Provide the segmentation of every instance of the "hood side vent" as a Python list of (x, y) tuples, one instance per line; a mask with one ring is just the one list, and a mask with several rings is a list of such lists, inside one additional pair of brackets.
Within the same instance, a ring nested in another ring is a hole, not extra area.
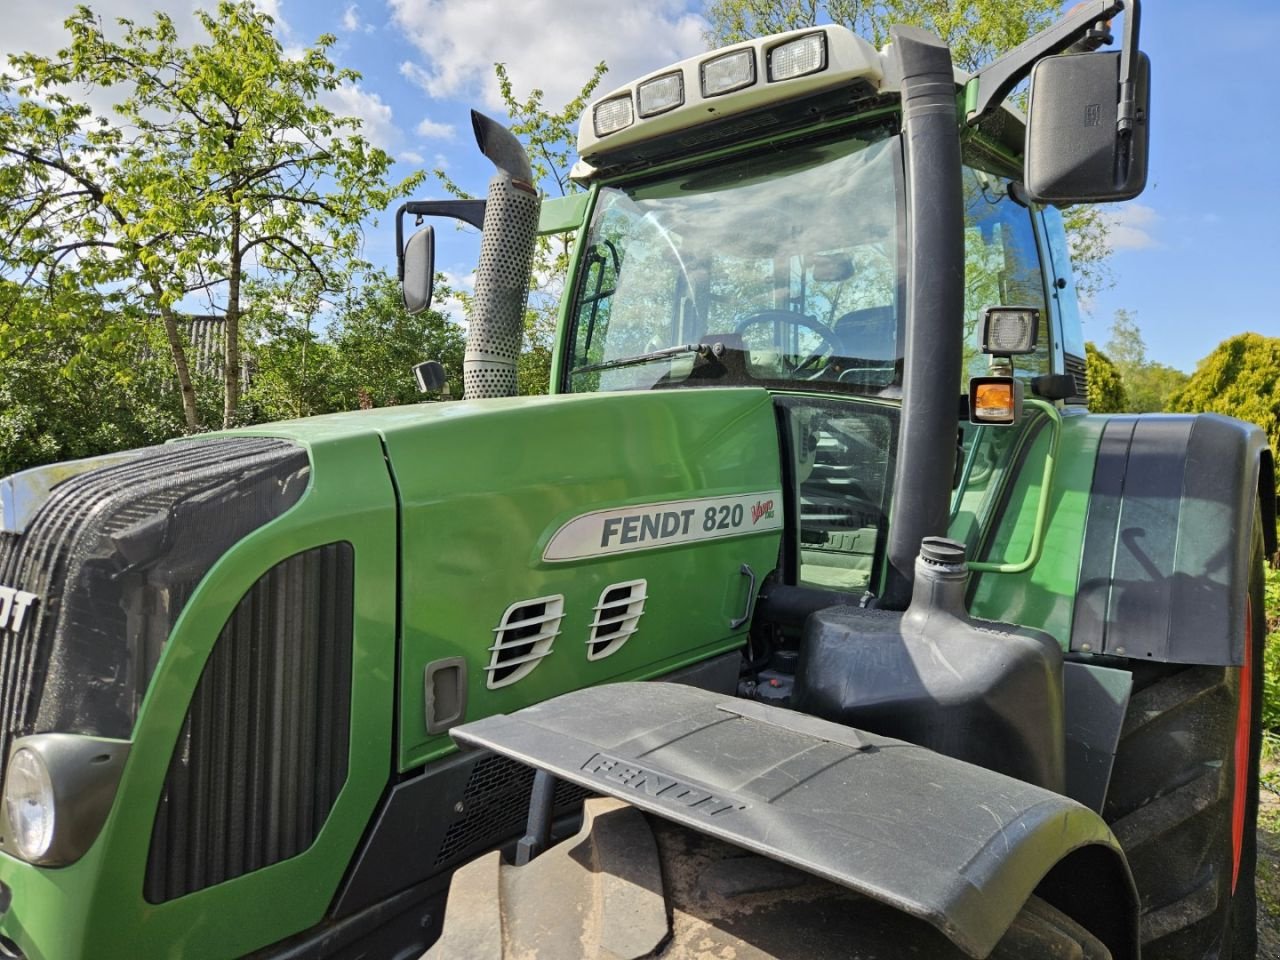
[(637, 630), (647, 596), (647, 581), (642, 579), (612, 585), (603, 591), (595, 608), (590, 637), (587, 642), (587, 660), (600, 660), (618, 651)]
[(559, 633), (564, 609), (564, 596), (557, 595), (518, 602), (508, 607), (495, 631), (495, 643), (488, 648), (491, 654), (490, 662), (486, 668), (488, 689), (494, 689), (513, 684), (529, 674), (551, 650), (554, 639)]

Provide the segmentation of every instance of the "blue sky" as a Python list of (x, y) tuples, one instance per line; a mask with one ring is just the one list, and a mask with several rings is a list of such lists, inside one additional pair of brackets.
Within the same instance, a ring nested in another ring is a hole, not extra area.
[[(1280, 4), (1275, 0), (1237, 0), (1209, 5), (1193, 0), (1146, 0), (1142, 41), (1153, 62), (1152, 155), (1148, 190), (1137, 201), (1112, 207), (1115, 285), (1087, 304), (1085, 337), (1105, 343), (1113, 311), (1122, 307), (1136, 313), (1152, 359), (1189, 370), (1223, 338), (1246, 329), (1280, 337), (1280, 107), (1268, 69), (1280, 47)], [(363, 118), (365, 136), (396, 157), (399, 174), (442, 165), (463, 187), (481, 194), (491, 169), (475, 150), (467, 114), (471, 106), (502, 117), (491, 64), (506, 63), (518, 94), (538, 86), (546, 91), (546, 102), (557, 107), (574, 95), (599, 59), (612, 67), (602, 90), (703, 49), (703, 5), (674, 0), (606, 6), (584, 0), (363, 0), (359, 3), (294, 0), (258, 0), (277, 20), (285, 47), (305, 46), (321, 33), (335, 33), (334, 60), (363, 74), (360, 83), (333, 96), (331, 107)], [(60, 26), (74, 0), (4, 0), (6, 28), (0, 49), (51, 52), (66, 38)], [(194, 0), (99, 0), (90, 4), (103, 16), (144, 20), (161, 8), (195, 36), (190, 15)], [(475, 257), (475, 240), (446, 229), (440, 232), (438, 266), (464, 283)], [(377, 264), (393, 267), (392, 224), (386, 215), (367, 235), (366, 256)], [(441, 195), (430, 182), (420, 196)]]

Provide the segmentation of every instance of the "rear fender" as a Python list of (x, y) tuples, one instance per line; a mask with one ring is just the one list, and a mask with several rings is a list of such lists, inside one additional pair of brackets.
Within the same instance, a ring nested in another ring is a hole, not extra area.
[(583, 689), (507, 715), (492, 716), (450, 731), (460, 745), (490, 749), (602, 794), (618, 797), (641, 809), (830, 880), (932, 924), (972, 958), (987, 957), (1033, 891), (1082, 923), (1108, 945), (1116, 960), (1138, 957), (1137, 899), (1127, 865), (1116, 839), (1098, 814), (1063, 796), (919, 747), (782, 709), (672, 683), (619, 683)]

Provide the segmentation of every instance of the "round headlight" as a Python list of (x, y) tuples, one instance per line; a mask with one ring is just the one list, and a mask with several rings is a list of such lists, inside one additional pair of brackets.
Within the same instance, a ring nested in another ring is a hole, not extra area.
[(38, 860), (46, 855), (53, 841), (54, 823), (54, 801), (52, 783), (43, 758), (33, 750), (21, 748), (14, 752), (10, 760), (5, 781), (5, 801), (14, 843), (22, 857), (30, 861)]

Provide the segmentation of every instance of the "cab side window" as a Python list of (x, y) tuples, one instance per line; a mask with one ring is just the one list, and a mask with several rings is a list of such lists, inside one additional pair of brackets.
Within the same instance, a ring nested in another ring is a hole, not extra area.
[(1051, 371), (1050, 322), (1044, 280), (1031, 211), (1011, 197), (1008, 180), (972, 167), (965, 167), (963, 173), (965, 208), (965, 229), (964, 378), (987, 375), (989, 360), (981, 351), (979, 326), (983, 307), (997, 305), (1033, 306), (1041, 311), (1036, 353), (1013, 358), (1016, 375), (1029, 379)]

